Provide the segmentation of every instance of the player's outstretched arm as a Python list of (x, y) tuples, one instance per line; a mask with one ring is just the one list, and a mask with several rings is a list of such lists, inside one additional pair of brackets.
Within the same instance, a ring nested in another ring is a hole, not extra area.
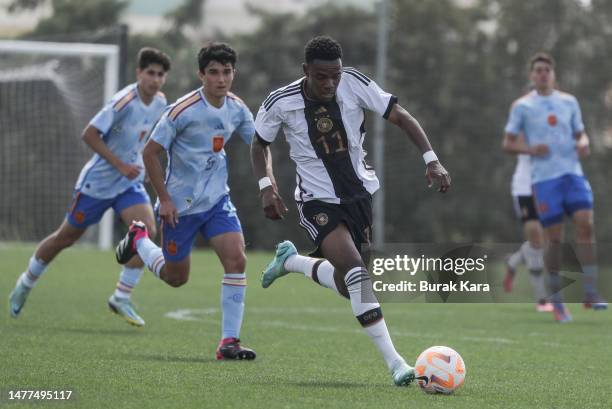
[(288, 210), (279, 194), (273, 173), (272, 162), (272, 156), (269, 148), (269, 144), (266, 144), (257, 133), (251, 145), (250, 155), (253, 172), (259, 183), (262, 200), (262, 205), (266, 217), (275, 220), (282, 219)]
[(100, 131), (92, 125), (88, 125), (84, 130), (82, 136), (83, 141), (95, 152), (113, 166), (124, 176), (131, 180), (139, 176), (139, 175), (143, 168), (135, 165), (125, 163), (118, 158), (108, 147), (100, 136)]
[[(389, 121), (403, 130), (423, 154), (433, 149), (424, 131), (416, 119), (403, 108), (399, 104), (395, 104), (391, 110), (388, 119)], [(451, 182), (450, 175), (438, 160), (433, 160), (427, 164), (426, 174), (425, 175), (428, 185), (431, 186), (434, 181), (438, 183), (439, 187), (438, 191), (444, 193), (450, 188)]]
[(159, 154), (165, 150), (163, 146), (151, 139), (146, 144), (143, 153), (143, 159), (149, 179), (157, 194), (160, 202), (159, 214), (163, 221), (174, 227), (178, 221), (178, 212), (165, 186), (163, 172), (159, 158)]
[(538, 144), (530, 147), (527, 143), (523, 134), (505, 133), (502, 144), (502, 148), (506, 153), (513, 154), (526, 154), (534, 156), (543, 156), (549, 154), (549, 149), (548, 145), (544, 144)]

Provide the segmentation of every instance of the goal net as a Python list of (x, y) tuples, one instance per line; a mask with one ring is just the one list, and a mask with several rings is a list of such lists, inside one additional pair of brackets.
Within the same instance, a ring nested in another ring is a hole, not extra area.
[[(115, 45), (21, 41), (0, 41), (0, 170), (0, 241), (39, 241), (58, 227), (71, 203), (73, 188), (81, 168), (93, 153), (82, 141), (80, 135), (88, 122), (118, 88), (119, 48)], [(106, 213), (97, 232), (90, 233), (89, 238), (105, 249), (111, 247), (113, 219), (112, 213)]]

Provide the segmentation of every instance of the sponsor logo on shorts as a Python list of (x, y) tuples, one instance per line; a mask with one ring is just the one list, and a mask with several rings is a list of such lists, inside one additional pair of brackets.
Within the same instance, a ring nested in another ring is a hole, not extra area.
[(548, 206), (546, 202), (542, 202), (538, 204), (538, 211), (540, 214), (544, 214), (548, 212)]
[(330, 118), (324, 117), (319, 119), (318, 118), (316, 125), (318, 130), (322, 133), (326, 133), (330, 131), (333, 127), (333, 123)]
[(320, 226), (324, 226), (328, 223), (329, 219), (328, 215), (325, 213), (320, 213), (314, 216), (314, 218), (316, 223)]
[(214, 136), (213, 139), (213, 152), (216, 153), (220, 152), (223, 148), (224, 144), (224, 137), (222, 136)]
[(168, 253), (168, 254), (173, 256), (177, 254), (178, 251), (178, 247), (175, 241), (171, 240), (167, 242), (166, 246), (166, 250)]
[(78, 211), (74, 214), (74, 218), (77, 223), (82, 224), (85, 220), (86, 215), (85, 214), (83, 211)]

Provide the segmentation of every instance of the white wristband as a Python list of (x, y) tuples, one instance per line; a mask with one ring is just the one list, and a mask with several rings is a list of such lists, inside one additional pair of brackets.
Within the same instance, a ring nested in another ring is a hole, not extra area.
[(433, 150), (429, 150), (423, 154), (423, 158), (427, 166), (430, 162), (436, 161), (439, 159)]
[(266, 176), (266, 177), (261, 178), (258, 182), (260, 191), (266, 188), (267, 187), (272, 186), (272, 182), (270, 178)]

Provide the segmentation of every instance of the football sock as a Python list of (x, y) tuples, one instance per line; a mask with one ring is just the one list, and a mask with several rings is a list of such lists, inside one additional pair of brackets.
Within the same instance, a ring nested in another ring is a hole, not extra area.
[(352, 309), (355, 316), (377, 347), (382, 355), (389, 369), (393, 368), (398, 360), (403, 360), (401, 356), (396, 351), (389, 335), (388, 330), (381, 311), (380, 306), (375, 297), (371, 287), (371, 282), (366, 269), (362, 267), (355, 267), (346, 274), (344, 279), (350, 298)]
[(289, 257), (285, 260), (284, 266), (286, 270), (293, 272), (298, 272), (303, 274), (310, 278), (311, 276), (313, 265), (320, 259), (300, 255), (296, 254)]
[(561, 294), (561, 278), (557, 272), (549, 272), (549, 279), (551, 298), (552, 303), (562, 303), (563, 301)]
[(22, 273), (19, 280), (21, 284), (29, 288), (33, 288), (40, 277), (46, 270), (48, 265), (41, 260), (37, 259), (34, 254), (30, 259), (28, 267), (26, 271)]
[(242, 273), (232, 274), (226, 273), (223, 277), (221, 293), (221, 303), (223, 315), (222, 320), (222, 339), (231, 338), (239, 338), (245, 305), (244, 300), (246, 289), (246, 274)]
[(597, 295), (597, 291), (596, 289), (597, 283), (598, 269), (597, 265), (583, 265), (583, 288), (584, 292), (587, 297), (593, 297)]
[(521, 262), (523, 262), (523, 257), (521, 249), (520, 249), (513, 253), (512, 253), (508, 259), (508, 265), (514, 270), (516, 270)]
[(313, 265), (310, 276), (313, 281), (324, 287), (328, 288), (340, 295), (348, 299), (349, 295), (344, 280), (337, 274), (335, 269), (329, 261), (322, 259), (320, 259)]
[(115, 298), (129, 299), (134, 288), (138, 283), (145, 269), (141, 267), (136, 268), (132, 268), (124, 266), (120, 274), (114, 294)]
[(162, 269), (165, 264), (165, 261), (162, 250), (152, 241), (147, 237), (138, 240), (137, 245), (136, 244), (138, 254), (149, 269), (151, 271), (159, 278)]

